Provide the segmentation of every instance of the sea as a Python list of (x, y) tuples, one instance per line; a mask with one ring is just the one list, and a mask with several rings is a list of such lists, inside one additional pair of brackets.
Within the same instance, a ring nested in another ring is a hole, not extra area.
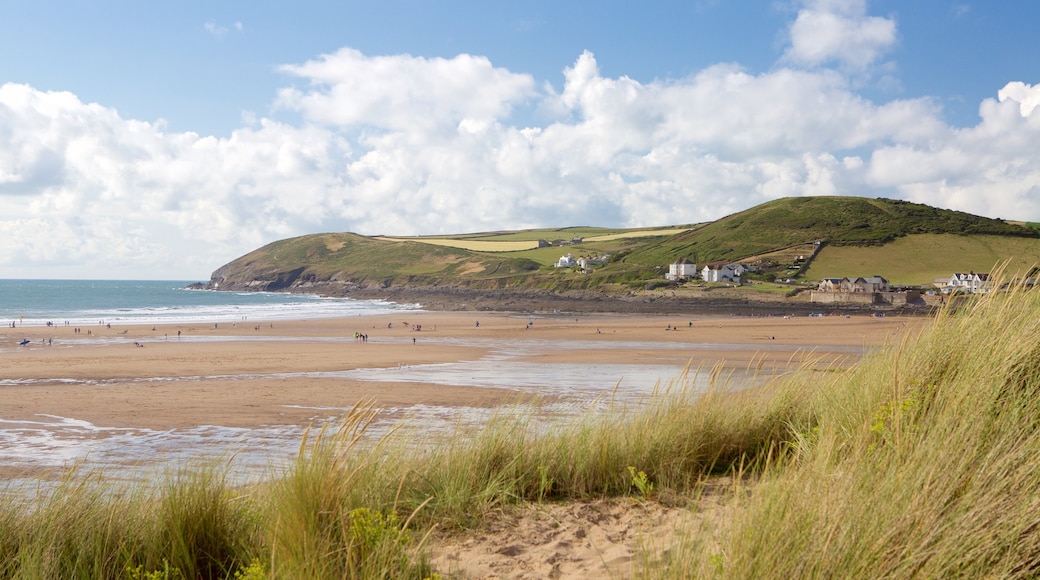
[[(11, 334), (4, 327), (17, 326), (17, 339), (24, 330), (49, 325), (91, 326), (101, 323), (116, 325), (129, 324), (256, 322), (373, 315), (420, 310), (419, 305), (289, 293), (213, 291), (188, 288), (191, 281), (89, 280), (46, 280), (0, 279), (0, 336)], [(35, 383), (5, 378), (0, 363), (0, 473), (64, 470), (74, 466), (88, 472), (99, 470), (119, 478), (135, 479), (152, 470), (156, 462), (168, 465), (189, 463), (202, 457), (235, 456), (236, 472), (250, 476), (266, 472), (272, 464), (282, 463), (295, 455), (306, 427), (275, 426), (246, 429), (211, 426), (177, 430), (122, 429), (92, 424), (74, 417), (39, 415), (28, 421), (14, 421), (3, 417), (3, 386)], [(40, 483), (35, 477), (0, 477), (0, 489), (18, 487), (37, 490)], [(20, 348), (12, 341), (0, 342), (0, 354)], [(53, 381), (69, 384), (69, 380), (58, 376)], [(45, 390), (49, 381), (41, 380), (38, 387)]]
[(53, 324), (87, 325), (102, 322), (114, 324), (150, 324), (186, 322), (217, 323), (247, 320), (256, 322), (292, 319), (297, 320), (364, 315), (376, 315), (420, 308), (415, 304), (399, 304), (385, 301), (322, 297), (318, 295), (263, 292), (236, 292), (190, 289), (188, 281), (68, 280), (0, 280), (0, 323), (34, 326)]

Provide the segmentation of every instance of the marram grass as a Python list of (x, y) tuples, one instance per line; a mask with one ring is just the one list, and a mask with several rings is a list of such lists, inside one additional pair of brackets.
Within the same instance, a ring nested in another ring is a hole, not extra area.
[(646, 553), (640, 574), (651, 577), (759, 578), (770, 577), (1034, 577), (1040, 568), (1040, 293), (1015, 288), (939, 314), (927, 330), (870, 356), (850, 368), (819, 372), (810, 365), (764, 387), (731, 392), (716, 368), (710, 371), (718, 384), (706, 393), (691, 392), (683, 376), (640, 406), (596, 411), (569, 421), (546, 421), (531, 411), (505, 410), (483, 426), (416, 444), (421, 435), (406, 425), (379, 439), (366, 433), (376, 410), (362, 405), (337, 426), (307, 435), (292, 467), (260, 485), (233, 486), (218, 465), (180, 473), (162, 485), (134, 486), (107, 482), (98, 475), (72, 472), (55, 490), (32, 497), (11, 492), (0, 499), (0, 578), (433, 578), (426, 551), (431, 532), (474, 527), (491, 510), (523, 502), (560, 501), (627, 494), (644, 500), (694, 498), (703, 483), (718, 474), (737, 475), (725, 514), (708, 528), (680, 531), (664, 557)]
[(714, 543), (693, 535), (678, 539), (670, 563), (651, 574), (659, 577), (778, 578), (938, 578), (965, 577), (1033, 578), (1040, 575), (1040, 293), (1014, 286), (957, 310), (942, 312), (924, 334), (909, 338), (885, 354), (874, 356), (829, 381), (784, 388), (812, 390), (811, 415), (789, 426), (794, 439), (787, 453), (777, 455), (762, 472), (751, 493), (736, 498), (730, 517)]

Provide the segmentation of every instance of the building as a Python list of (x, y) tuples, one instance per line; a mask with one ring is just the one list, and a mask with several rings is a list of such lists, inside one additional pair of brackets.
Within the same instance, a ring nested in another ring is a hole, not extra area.
[(724, 282), (741, 283), (741, 277), (746, 270), (746, 268), (740, 264), (730, 263), (720, 263), (707, 264), (701, 272), (702, 279), (706, 282)]
[(679, 280), (697, 277), (698, 275), (696, 264), (683, 257), (670, 264), (668, 273), (665, 277), (670, 280)]
[(971, 272), (966, 274), (962, 273), (954, 273), (949, 280), (947, 285), (942, 289), (944, 293), (956, 292), (981, 293), (988, 292), (991, 286), (990, 275)]
[(850, 291), (855, 292), (871, 293), (880, 292), (889, 292), (889, 281), (880, 276), (876, 275), (868, 278), (859, 277), (852, 281)]
[(577, 266), (584, 271), (591, 271), (594, 267), (603, 265), (607, 263), (610, 257), (608, 254), (597, 256), (585, 256), (579, 257), (576, 261)]
[(560, 258), (555, 264), (555, 268), (567, 268), (574, 267), (576, 264), (573, 254), (569, 253)]
[(841, 291), (843, 281), (847, 280), (847, 278), (825, 278), (820, 281), (817, 289), (822, 292), (837, 292)]
[(890, 285), (888, 280), (880, 276), (876, 275), (871, 277), (843, 278), (825, 278), (820, 281), (817, 290), (823, 292), (838, 292), (867, 293), (886, 292), (890, 291)]

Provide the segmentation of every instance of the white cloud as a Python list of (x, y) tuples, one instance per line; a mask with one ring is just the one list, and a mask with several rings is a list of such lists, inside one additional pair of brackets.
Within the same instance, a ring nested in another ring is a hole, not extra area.
[(211, 20), (206, 22), (203, 26), (204, 30), (214, 36), (219, 38), (224, 36), (228, 32), (227, 28), (219, 25), (215, 22)]
[(1016, 101), (1019, 105), (1020, 112), (1023, 117), (1029, 117), (1037, 106), (1040, 106), (1040, 85), (1035, 86), (1016, 81), (1009, 83), (1002, 89), (998, 93), (998, 99), (1002, 102), (1009, 100)]
[(300, 112), (310, 122), (347, 128), (370, 127), (376, 130), (453, 130), (461, 122), (470, 120), (484, 122), (509, 116), (513, 106), (534, 95), (534, 80), (529, 75), (517, 74), (495, 67), (486, 58), (463, 54), (451, 59), (402, 56), (367, 57), (355, 49), (345, 48), (315, 61), (281, 67), (282, 71), (309, 81), (308, 89), (288, 88), (279, 91), (277, 105)]
[[(666, 225), (710, 220), (782, 196), (833, 194), (895, 197), (997, 217), (1040, 219), (1040, 119), (1037, 87), (1013, 81), (980, 105), (980, 124), (962, 130), (945, 124), (935, 101), (905, 98), (877, 104), (857, 94), (848, 77), (829, 69), (782, 68), (755, 75), (733, 65), (712, 66), (687, 77), (642, 83), (626, 77), (603, 77), (593, 53), (582, 53), (564, 72), (560, 91), (470, 54), (448, 59), (366, 55), (348, 48), (312, 61), (283, 68), (299, 85), (278, 92), (276, 107), (299, 114), (299, 124), (248, 114), (241, 128), (225, 138), (166, 131), (162, 125), (122, 118), (116, 111), (63, 92), (45, 92), (19, 84), (0, 85), (0, 270), (8, 276), (202, 278), (224, 263), (274, 239), (322, 231), (353, 231), (369, 234), (415, 234), (583, 224), (618, 226)], [(551, 115), (537, 127), (518, 124), (511, 113), (522, 106)], [(815, 9), (856, 16), (858, 3), (842, 12), (820, 2)]]
[[(203, 29), (208, 33), (218, 39), (226, 36), (231, 30), (227, 27), (219, 24), (213, 20), (209, 20), (203, 24)], [(244, 25), (239, 21), (237, 21), (230, 26), (235, 30), (240, 33), (244, 32)]]
[(789, 29), (790, 45), (784, 55), (786, 60), (794, 64), (813, 67), (836, 63), (843, 68), (859, 73), (867, 70), (878, 62), (881, 58), (897, 41), (896, 23), (890, 19), (867, 15), (866, 0), (807, 0)]

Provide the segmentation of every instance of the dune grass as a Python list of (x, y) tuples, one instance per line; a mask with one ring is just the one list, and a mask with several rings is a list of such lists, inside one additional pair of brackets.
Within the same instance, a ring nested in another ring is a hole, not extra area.
[(613, 407), (572, 419), (547, 421), (531, 412), (509, 408), (483, 426), (432, 440), (406, 425), (379, 439), (365, 433), (376, 410), (360, 406), (335, 427), (311, 434), (302, 442), (298, 460), (285, 473), (253, 487), (231, 485), (220, 465), (184, 472), (154, 486), (110, 484), (99, 475), (73, 473), (53, 490), (33, 496), (9, 492), (0, 502), (0, 578), (432, 578), (425, 540), (434, 530), (479, 527), (482, 516), (500, 507), (524, 502), (563, 501), (613, 495), (694, 497), (703, 482), (716, 474), (738, 475), (724, 520), (710, 534), (698, 529), (678, 534), (666, 557), (647, 554), (641, 574), (651, 577), (761, 578), (766, 577), (1035, 577), (1040, 571), (1040, 473), (1040, 292), (1013, 289), (940, 314), (929, 329), (847, 368), (821, 372), (809, 366), (767, 386), (731, 393), (718, 369), (711, 370), (716, 387), (703, 394), (687, 391), (682, 376), (661, 395), (636, 408)]
[(982, 299), (958, 312), (943, 312), (929, 331), (886, 355), (871, 358), (832, 379), (812, 387), (811, 415), (789, 425), (793, 440), (762, 469), (753, 493), (741, 498), (717, 544), (691, 534), (681, 539), (673, 553), (679, 555), (659, 573), (660, 577), (761, 578), (765, 577), (932, 578), (967, 577), (1032, 578), (1040, 573), (1040, 472), (1037, 468), (1040, 444), (1040, 294), (1020, 288)]
[(624, 494), (649, 496), (662, 490), (691, 490), (706, 473), (725, 470), (750, 450), (783, 434), (801, 405), (795, 400), (776, 401), (754, 389), (735, 396), (718, 389), (703, 395), (686, 392), (680, 379), (672, 392), (636, 409), (615, 408), (564, 422), (545, 421), (532, 413), (533, 405), (505, 410), (480, 428), (458, 432), (423, 447), (415, 442), (425, 436), (406, 427), (377, 439), (365, 434), (376, 410), (357, 407), (338, 425), (312, 434), (302, 442), (298, 460), (283, 475), (257, 486), (232, 487), (219, 466), (186, 471), (157, 486), (120, 486), (106, 483), (100, 475), (70, 473), (66, 481), (50, 492), (27, 499), (25, 493), (7, 493), (0, 502), (0, 578), (90, 577), (95, 578), (343, 578), (430, 577), (432, 573), (423, 550), (425, 536), (436, 528), (451, 530), (478, 526), (483, 515), (499, 507), (530, 501), (551, 501)]

